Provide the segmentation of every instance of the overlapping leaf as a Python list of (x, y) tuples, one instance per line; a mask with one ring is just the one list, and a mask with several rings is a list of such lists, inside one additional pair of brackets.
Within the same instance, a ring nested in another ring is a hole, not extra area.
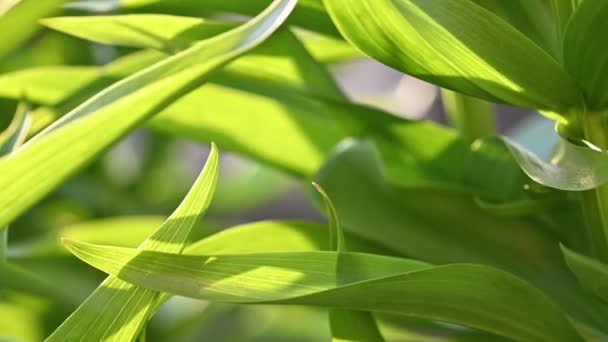
[[(280, 25), (294, 5), (294, 1), (285, 0), (276, 2), (261, 15), (240, 27), (211, 39), (203, 41), (181, 52), (135, 74), (109, 87), (75, 109), (41, 133), (12, 156), (0, 159), (0, 186), (3, 195), (0, 199), (0, 226), (9, 222), (28, 208), (102, 151), (180, 97), (204, 83), (212, 72), (261, 43)], [(123, 115), (128, 111), (130, 115)]]
[[(139, 285), (182, 295), (222, 302), (313, 305), (391, 313), (458, 323), (492, 332), (518, 340), (535, 341), (583, 341), (556, 305), (535, 288), (505, 272), (483, 266), (460, 264), (432, 267), (416, 261), (364, 254), (342, 253), (340, 259), (348, 273), (337, 275), (336, 266), (338, 254), (330, 252), (199, 256), (183, 256), (69, 242), (67, 246), (78, 257), (107, 272)], [(349, 280), (344, 286), (335, 286), (338, 277)]]
[(578, 285), (564, 264), (559, 261), (558, 243), (546, 230), (543, 223), (530, 218), (500, 218), (478, 207), (468, 193), (447, 188), (439, 188), (415, 186), (393, 186), (386, 180), (379, 154), (372, 144), (358, 141), (348, 140), (339, 145), (315, 178), (332, 196), (332, 200), (341, 216), (341, 221), (346, 229), (385, 246), (404, 255), (436, 263), (473, 262), (498, 267), (523, 277), (545, 291), (574, 317), (596, 327), (604, 326), (605, 308), (600, 307), (576, 290)]
[(324, 0), (328, 11), (343, 35), (353, 44), (370, 56), (392, 67), (440, 86), (495, 102), (500, 102), (545, 109), (567, 109), (579, 103), (578, 92), (575, 83), (554, 58), (531, 40), (502, 19), (486, 9), (470, 1), (448, 0), (427, 1), (423, 0), (372, 1), (362, 0)]
[[(134, 286), (110, 275), (47, 340), (52, 341), (62, 341), (83, 338), (98, 341), (112, 340), (119, 341), (130, 341), (134, 339), (155, 308), (160, 294), (159, 292)], [(217, 182), (219, 166), (219, 157), (217, 149), (213, 146), (206, 164), (203, 170), (188, 194), (180, 205), (174, 212), (158, 229), (155, 233), (139, 245), (137, 251), (153, 250), (171, 253), (181, 253), (186, 244), (188, 235), (196, 222), (203, 216), (209, 205)]]
[(39, 19), (57, 12), (66, 0), (52, 0), (41, 2), (34, 0), (23, 0), (11, 7), (7, 13), (0, 15), (0, 32), (11, 33), (9, 34), (4, 34), (0, 46), (0, 60), (16, 49), (30, 38), (41, 28), (37, 23)]
[[(351, 310), (340, 308), (329, 308), (329, 314), (330, 328), (332, 333), (333, 341), (337, 342), (358, 341), (383, 342), (384, 340), (373, 316), (370, 312), (366, 311)], [(320, 195), (325, 205), (329, 223), (330, 246), (330, 250), (337, 252), (335, 271), (337, 275), (336, 280), (336, 286), (348, 284), (348, 274), (354, 270), (343, 268), (349, 266), (348, 262), (344, 263), (341, 260), (347, 250), (345, 235), (339, 221), (339, 217), (329, 196), (319, 184), (312, 183), (315, 188)]]
[[(270, 3), (270, 0), (251, 0), (247, 1), (233, 0), (208, 0), (204, 1), (190, 0), (175, 1), (169, 0), (129, 0), (120, 2), (120, 9), (127, 12), (150, 13), (167, 13), (183, 15), (192, 15), (192, 13), (202, 14), (225, 13), (233, 13), (245, 15), (253, 15), (259, 12)], [(321, 0), (299, 0), (294, 12), (287, 21), (288, 24), (302, 27), (306, 29), (330, 35), (337, 36), (339, 35), (335, 27), (325, 11)]]

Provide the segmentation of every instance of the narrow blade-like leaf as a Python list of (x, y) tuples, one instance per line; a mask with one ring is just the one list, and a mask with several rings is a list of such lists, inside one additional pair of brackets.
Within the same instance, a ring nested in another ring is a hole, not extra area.
[[(55, 332), (46, 341), (61, 341), (81, 339), (100, 341), (130, 341), (134, 339), (143, 325), (153, 312), (159, 297), (159, 292), (138, 287), (125, 282), (115, 277), (111, 276), (104, 280), (101, 284)], [(219, 166), (219, 157), (216, 147), (212, 146), (211, 152), (204, 168), (193, 186), (181, 204), (165, 222), (160, 226), (156, 232), (138, 246), (137, 251), (152, 250), (173, 253), (181, 253), (186, 245), (187, 238), (193, 226), (204, 214), (210, 204), (217, 181)]]
[(106, 89), (84, 103), (37, 135), (13, 155), (0, 159), (0, 188), (2, 192), (0, 199), (0, 226), (6, 224), (26, 210), (99, 154), (143, 122), (185, 94), (204, 83), (212, 72), (261, 43), (279, 27), (295, 4), (295, 0), (277, 0), (263, 13), (240, 27), (208, 40), (203, 41), (185, 50), (123, 80)]
[[(200, 256), (191, 256), (139, 251), (125, 248), (100, 246), (67, 241), (68, 248), (80, 258), (104, 271), (136, 284), (172, 293), (221, 302), (312, 305), (390, 313), (457, 323), (523, 341), (583, 341), (558, 307), (541, 292), (525, 282), (507, 273), (486, 266), (459, 264), (433, 267), (415, 261), (366, 254), (325, 252)], [(339, 256), (344, 266), (338, 275), (335, 267)], [(345, 285), (335, 286), (337, 278), (350, 279)]]

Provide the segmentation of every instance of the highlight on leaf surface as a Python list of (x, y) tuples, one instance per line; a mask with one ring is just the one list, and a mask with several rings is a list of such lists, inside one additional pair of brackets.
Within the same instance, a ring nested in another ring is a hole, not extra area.
[(428, 1), (424, 0), (373, 1), (363, 0), (323, 0), (328, 12), (346, 39), (370, 56), (396, 69), (442, 87), (491, 101), (543, 109), (566, 110), (580, 103), (577, 85), (555, 58), (508, 22), (490, 11), (491, 6), (483, 7), (473, 1), (447, 0)]
[[(207, 81), (209, 74), (244, 53), (257, 46), (273, 33), (288, 15), (295, 4), (294, 0), (278, 0), (257, 17), (239, 27), (210, 39), (204, 40), (188, 49), (165, 59), (116, 83), (102, 91), (61, 118), (34, 137), (14, 155), (0, 159), (0, 171), (5, 177), (0, 178), (0, 187), (5, 190), (0, 198), (0, 226), (10, 222), (99, 154), (135, 128), (179, 98)], [(103, 134), (95, 134), (100, 128), (104, 127)], [(123, 115), (127, 109), (131, 115)], [(44, 182), (33, 181), (43, 178)]]
[[(160, 293), (132, 285), (110, 275), (101, 284), (75, 311), (72, 315), (59, 326), (52, 335), (48, 337), (47, 341), (61, 341), (84, 338), (92, 340), (133, 340), (157, 307)], [(212, 145), (211, 151), (204, 168), (192, 187), (180, 205), (162, 225), (150, 236), (139, 245), (137, 251), (142, 252), (146, 250), (162, 251), (169, 253), (181, 253), (186, 245), (188, 236), (195, 223), (203, 216), (209, 206), (217, 183), (219, 168), (219, 156), (216, 146)]]
[[(132, 283), (166, 292), (214, 301), (243, 303), (312, 305), (398, 314), (462, 324), (518, 340), (559, 341), (583, 341), (559, 308), (540, 291), (508, 273), (484, 266), (459, 264), (433, 267), (416, 261), (365, 254), (325, 252), (307, 253), (262, 253), (238, 255), (191, 256), (152, 252), (140, 252), (134, 249), (93, 245), (69, 241), (65, 244), (75, 255), (92, 265)], [(336, 271), (337, 258), (349, 272), (342, 275)], [(343, 286), (335, 286), (338, 277), (351, 280)]]

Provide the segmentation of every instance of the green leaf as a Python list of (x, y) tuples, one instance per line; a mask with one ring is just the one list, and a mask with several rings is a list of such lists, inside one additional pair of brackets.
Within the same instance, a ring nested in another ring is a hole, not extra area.
[[(247, 254), (243, 255), (183, 256), (71, 242), (65, 244), (77, 256), (96, 267), (134, 283), (167, 292), (214, 301), (244, 303), (314, 305), (399, 314), (460, 324), (499, 334), (516, 340), (535, 341), (583, 341), (559, 308), (540, 291), (508, 273), (484, 266), (461, 264), (432, 267), (416, 261), (367, 254), (326, 252)], [(336, 275), (337, 257), (349, 273)], [(345, 285), (335, 286), (337, 278), (350, 279)]]
[[(136, 337), (143, 325), (153, 313), (160, 294), (155, 291), (134, 286), (110, 275), (79, 307), (47, 340), (52, 341), (63, 341), (73, 339), (83, 339), (99, 341), (106, 340), (118, 340), (131, 341)], [(217, 181), (219, 168), (219, 156), (217, 148), (213, 145), (205, 167), (180, 205), (155, 233), (139, 245), (137, 251), (151, 250), (172, 253), (181, 253), (186, 244), (188, 235), (196, 222), (203, 216), (211, 201)]]
[[(327, 152), (344, 136), (344, 132), (334, 119), (334, 112), (339, 112), (325, 99), (346, 100), (326, 70), (313, 59), (298, 40), (287, 30), (280, 30), (261, 46), (228, 66), (209, 80), (212, 84), (207, 84), (181, 99), (149, 123), (154, 128), (205, 142), (216, 141), (225, 149), (238, 152), (268, 163), (299, 176), (309, 176), (318, 168)], [(162, 25), (144, 25), (137, 15), (100, 17), (83, 32), (95, 39), (121, 44), (139, 46), (148, 41), (136, 39), (143, 30), (151, 31), (153, 35), (163, 35)], [(203, 32), (202, 28), (214, 24), (194, 18), (161, 16), (159, 21), (166, 22), (170, 19), (174, 26), (188, 26), (187, 32)], [(71, 27), (82, 27), (78, 18), (60, 18), (49, 21), (71, 34), (82, 34)], [(0, 93), (14, 94), (17, 86), (25, 84), (29, 87), (36, 87), (35, 82), (17, 81), (20, 75), (16, 74), (11, 83), (0, 83)], [(114, 27), (123, 34), (109, 35), (99, 28), (115, 25), (117, 21), (127, 24), (127, 28)], [(241, 109), (245, 107), (252, 109), (245, 114)], [(157, 16), (146, 16), (154, 21)], [(43, 73), (38, 73), (39, 77), (45, 77)]]
[(17, 49), (37, 32), (41, 28), (36, 22), (41, 18), (51, 15), (59, 10), (62, 4), (66, 0), (51, 0), (42, 2), (34, 0), (21, 0), (16, 4), (6, 13), (0, 15), (0, 32), (11, 33), (9, 34), (4, 34), (0, 46), (0, 60), (1, 60)]
[(370, 56), (394, 68), (442, 87), (494, 102), (501, 102), (535, 108), (554, 109), (568, 109), (579, 103), (578, 91), (575, 83), (553, 57), (520, 32), (499, 17), (482, 7), (470, 1), (452, 0), (429, 1), (425, 0), (383, 0), (371, 2), (364, 0), (324, 0), (327, 10), (343, 35), (353, 44)]
[(118, 45), (136, 47), (144, 47), (171, 52), (175, 52), (186, 48), (196, 41), (215, 36), (235, 27), (235, 23), (223, 23), (192, 17), (175, 16), (159, 14), (137, 14), (135, 15), (86, 16), (59, 17), (49, 18), (41, 21), (42, 24), (52, 29), (84, 39), (104, 44)]
[[(13, 155), (0, 159), (0, 186), (4, 194), (0, 199), (0, 226), (9, 222), (26, 210), (101, 152), (180, 97), (204, 83), (210, 73), (258, 45), (278, 28), (294, 5), (294, 0), (278, 0), (263, 13), (240, 27), (208, 40), (203, 41), (181, 52), (139, 72), (109, 87), (75, 109), (40, 133)], [(127, 110), (131, 115), (124, 115)]]
[(608, 266), (594, 259), (575, 252), (562, 245), (561, 247), (565, 259), (569, 267), (577, 277), (581, 286), (590, 293), (596, 296), (608, 304)]
[(489, 10), (500, 17), (522, 33), (541, 47), (548, 53), (559, 60), (561, 56), (559, 36), (556, 34), (554, 13), (548, 7), (545, 0), (514, 0), (510, 1), (494, 0), (471, 0), (475, 3)]
[[(384, 340), (371, 313), (366, 311), (360, 311), (330, 308), (329, 311), (329, 318), (333, 341), (377, 341), (382, 342)], [(340, 225), (338, 215), (330, 198), (319, 184), (312, 182), (313, 186), (321, 196), (326, 208), (326, 212), (329, 217), (330, 243), (330, 250), (338, 252), (336, 263), (337, 280), (336, 285), (343, 285), (348, 282), (340, 277), (341, 274), (347, 274), (349, 270), (342, 267), (349, 267), (340, 261), (343, 257), (342, 253), (347, 251), (344, 233)]]
[(568, 24), (580, 1), (578, 0), (550, 0), (551, 9), (555, 18), (556, 24), (556, 30), (561, 38), (563, 39), (563, 33), (566, 31)]
[(320, 195), (325, 205), (326, 211), (329, 218), (329, 242), (330, 240), (329, 250), (340, 252), (346, 251), (346, 246), (344, 234), (341, 226), (339, 220), (336, 210), (331, 200), (327, 194), (320, 185), (314, 182), (313, 181), (312, 185)]
[(538, 156), (512, 141), (506, 138), (502, 138), (503, 142), (509, 149), (511, 153), (524, 172), (533, 180), (545, 186), (568, 191), (577, 191), (590, 190), (608, 182), (608, 154), (592, 146), (580, 146), (560, 138), (554, 151), (546, 162)]
[(604, 38), (603, 32), (606, 32), (607, 26), (605, 19), (608, 14), (608, 2), (601, 0), (586, 0), (581, 2), (571, 20), (565, 33), (564, 50), (564, 59), (566, 70), (577, 79), (584, 91), (586, 106), (594, 112), (608, 108), (608, 47), (596, 43)]
[[(577, 291), (578, 284), (567, 268), (559, 259), (558, 242), (543, 223), (534, 218), (516, 217), (498, 217), (478, 207), (470, 193), (447, 188), (420, 185), (404, 186), (391, 184), (385, 176), (380, 154), (372, 143), (349, 139), (339, 145), (314, 179), (331, 194), (344, 229), (377, 243), (399, 254), (435, 263), (479, 263), (503, 269), (522, 277), (547, 293), (575, 318), (601, 329), (607, 325), (603, 318), (608, 312)], [(575, 229), (578, 223), (569, 228)]]
[(74, 306), (78, 304), (81, 298), (72, 290), (62, 285), (50, 281), (46, 278), (29, 270), (9, 262), (0, 262), (0, 289), (4, 290), (8, 289), (21, 292), (26, 292), (55, 300), (59, 302)]
[[(247, 1), (233, 0), (207, 0), (203, 1), (191, 0), (171, 1), (173, 0), (127, 0), (125, 1), (120, 1), (120, 9), (127, 12), (148, 13), (166, 13), (184, 15), (191, 15), (195, 13), (198, 15), (205, 14), (224, 13), (228, 12), (251, 16), (259, 12), (271, 2), (270, 0), (251, 0)], [(313, 31), (333, 36), (340, 36), (325, 10), (321, 0), (299, 0), (295, 9), (286, 22), (290, 25), (295, 25)]]
[(364, 56), (360, 51), (350, 44), (342, 40), (331, 37), (312, 34), (309, 34), (305, 32), (299, 32), (298, 36), (315, 60), (327, 64), (339, 63), (355, 59), (363, 58)]
[[(294, 252), (307, 251), (317, 251), (326, 250), (329, 245), (329, 238), (326, 225), (317, 223), (302, 221), (262, 221), (240, 225), (214, 234), (189, 246), (185, 250), (184, 254), (201, 254), (206, 255), (223, 254), (290, 251)], [(355, 251), (386, 254), (391, 253), (376, 244), (357, 235), (346, 233), (346, 237), (349, 242), (349, 249)]]
[(31, 118), (29, 106), (27, 103), (20, 103), (14, 116), (8, 128), (4, 131), (0, 133), (0, 156), (8, 154), (17, 149), (25, 141), (31, 122)]

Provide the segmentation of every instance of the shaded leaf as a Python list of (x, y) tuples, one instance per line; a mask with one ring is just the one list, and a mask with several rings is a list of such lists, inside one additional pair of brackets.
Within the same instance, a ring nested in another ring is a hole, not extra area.
[(586, 0), (581, 2), (568, 25), (563, 46), (564, 59), (566, 70), (575, 77), (584, 90), (586, 106), (594, 112), (608, 108), (608, 49), (605, 45), (596, 43), (604, 39), (604, 33), (608, 28), (605, 19), (608, 14), (608, 2), (601, 0)]
[(577, 277), (582, 287), (608, 304), (608, 266), (594, 259), (575, 252), (562, 245), (561, 247), (566, 261), (569, 267)]

